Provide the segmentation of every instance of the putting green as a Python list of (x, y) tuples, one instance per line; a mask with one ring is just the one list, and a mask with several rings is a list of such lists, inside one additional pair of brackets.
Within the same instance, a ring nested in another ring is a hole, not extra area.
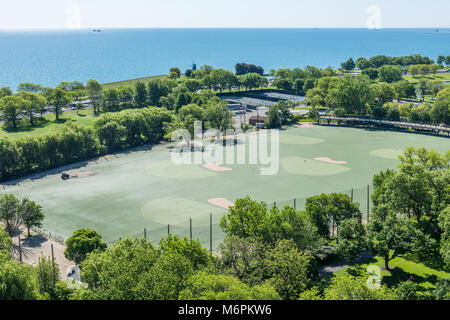
[(402, 154), (402, 150), (396, 149), (378, 149), (376, 150), (369, 151), (372, 156), (383, 158), (392, 159), (398, 159), (398, 156)]
[(322, 176), (333, 175), (348, 171), (351, 169), (347, 167), (342, 165), (326, 163), (319, 161), (305, 158), (297, 156), (291, 156), (289, 157), (281, 158), (280, 162), (283, 169), (290, 173), (295, 174), (309, 176)]
[(324, 142), (325, 140), (318, 138), (308, 137), (289, 133), (285, 133), (285, 134), (280, 135), (280, 143), (287, 144), (301, 145), (305, 145), (318, 144)]
[[(209, 214), (214, 211), (216, 214), (219, 209), (215, 206), (211, 205), (207, 203), (203, 203), (179, 197), (165, 197), (159, 199), (151, 200), (141, 209), (141, 213), (144, 217), (153, 221), (164, 225), (169, 224), (174, 225), (187, 224), (187, 221), (191, 218), (195, 219), (196, 226), (205, 226), (209, 225)], [(223, 213), (227, 212), (224, 208)]]
[(146, 169), (148, 173), (155, 176), (176, 179), (202, 179), (210, 177), (217, 175), (217, 173), (213, 171), (203, 168), (199, 165), (191, 164), (174, 164), (172, 161), (162, 160), (160, 161), (153, 161), (147, 165)]

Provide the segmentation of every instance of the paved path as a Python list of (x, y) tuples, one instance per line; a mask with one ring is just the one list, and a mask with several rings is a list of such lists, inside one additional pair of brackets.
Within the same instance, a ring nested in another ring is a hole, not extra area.
[(348, 261), (344, 259), (334, 263), (328, 265), (321, 268), (319, 271), (320, 276), (324, 276), (328, 274), (334, 273), (345, 268), (347, 268), (354, 264), (354, 263), (358, 263), (368, 259), (372, 256), (370, 252), (368, 250), (367, 252), (361, 253), (353, 263), (351, 263)]
[[(66, 259), (64, 255), (65, 245), (52, 240), (45, 236), (41, 235), (37, 235), (30, 237), (25, 237), (26, 232), (23, 232), (20, 238), (22, 255), (22, 261), (31, 265), (36, 265), (39, 257), (43, 255), (51, 258), (52, 255), (51, 250), (52, 243), (55, 261), (59, 266), (61, 279), (66, 280), (69, 269), (74, 267), (74, 263)], [(19, 239), (17, 235), (12, 238), (13, 248), (12, 257), (18, 260), (20, 259), (19, 246)]]

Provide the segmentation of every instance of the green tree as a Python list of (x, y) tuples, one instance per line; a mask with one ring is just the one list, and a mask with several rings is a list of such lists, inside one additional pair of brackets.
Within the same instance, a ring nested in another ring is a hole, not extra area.
[(180, 77), (181, 76), (181, 72), (179, 68), (177, 67), (173, 67), (170, 69), (170, 73), (169, 77), (171, 78), (175, 78), (175, 79)]
[(420, 286), (416, 283), (412, 281), (408, 280), (399, 284), (396, 288), (395, 293), (395, 299), (400, 300), (419, 300), (419, 296), (418, 291), (420, 290)]
[(347, 71), (353, 70), (354, 69), (356, 65), (353, 59), (354, 58), (349, 58), (348, 60), (342, 63), (341, 64), (342, 69), (343, 69)]
[(209, 274), (205, 272), (201, 272), (189, 278), (186, 288), (180, 293), (179, 300), (251, 300), (255, 299), (262, 300), (279, 300), (279, 296), (273, 287), (267, 284), (253, 287), (250, 287), (232, 276)]
[(62, 113), (63, 112), (63, 108), (66, 107), (69, 102), (69, 98), (68, 93), (64, 90), (60, 88), (55, 88), (52, 92), (50, 96), (50, 103), (53, 107), (53, 110), (55, 114), (56, 121), (58, 121), (59, 117)]
[(0, 300), (36, 300), (39, 296), (35, 272), (31, 266), (17, 262), (17, 261), (10, 260), (8, 261), (0, 262)]
[(135, 96), (134, 98), (137, 105), (141, 107), (144, 106), (147, 100), (147, 90), (145, 84), (139, 81), (135, 83)]
[(47, 293), (51, 296), (54, 296), (55, 292), (56, 285), (59, 279), (59, 267), (57, 263), (53, 261), (50, 257), (42, 256), (38, 258), (38, 262), (35, 269), (37, 274), (38, 288), (40, 293), (43, 294)]
[(277, 105), (271, 105), (267, 114), (267, 126), (270, 128), (280, 128), (281, 126), (281, 118), (279, 110)]
[(70, 260), (78, 264), (82, 263), (86, 258), (88, 253), (92, 252), (95, 250), (103, 250), (106, 248), (106, 244), (102, 240), (100, 234), (93, 230), (87, 229), (79, 229), (74, 232), (71, 237), (66, 240), (66, 248), (64, 252), (65, 257)]
[(271, 280), (270, 281), (281, 298), (294, 300), (298, 298), (300, 294), (311, 286), (316, 275), (316, 268), (313, 256), (309, 253), (298, 250), (292, 240), (280, 240), (275, 246), (273, 250), (269, 251), (264, 260), (265, 270)]
[[(119, 108), (120, 104), (120, 97), (119, 92), (117, 89), (113, 88), (109, 88), (109, 89), (104, 90), (102, 96), (102, 103), (104, 108), (108, 111), (113, 111)], [(145, 84), (144, 86), (144, 91), (145, 89)]]
[(361, 73), (363, 75), (367, 75), (371, 81), (377, 79), (379, 74), (378, 69), (374, 68), (366, 68), (368, 69), (364, 69)]
[(126, 129), (124, 126), (113, 120), (107, 120), (105, 116), (105, 118), (100, 118), (96, 121), (94, 126), (97, 133), (99, 139), (102, 144), (106, 146), (108, 150), (112, 150), (120, 148), (123, 140), (126, 134)]
[(140, 278), (136, 288), (137, 299), (156, 300), (177, 300), (181, 290), (185, 289), (188, 278), (194, 273), (192, 265), (186, 257), (178, 254), (171, 253), (171, 254), (161, 256), (154, 264), (149, 271), (143, 274)]
[(450, 87), (446, 87), (437, 94), (436, 102), (434, 104), (431, 110), (431, 115), (433, 119), (433, 121), (437, 123), (441, 123), (450, 124)]
[(231, 235), (232, 236), (227, 236), (219, 246), (221, 269), (224, 274), (236, 277), (241, 281), (249, 285), (260, 284), (264, 279), (263, 275), (265, 247), (261, 242), (253, 238), (241, 238)]
[(212, 263), (213, 259), (211, 254), (204, 248), (198, 240), (191, 240), (185, 237), (182, 239), (175, 235), (170, 234), (165, 238), (160, 238), (158, 250), (162, 255), (179, 255), (189, 260), (192, 266), (195, 271), (202, 269), (206, 267)]
[(21, 218), (20, 207), (20, 203), (18, 199), (12, 194), (6, 194), (0, 197), (0, 221), (4, 223), (6, 231), (11, 235), (20, 227), (22, 221)]
[(366, 58), (361, 57), (356, 60), (356, 65), (358, 69), (363, 70), (370, 68), (374, 67), (373, 66)]
[(88, 95), (94, 110), (94, 113), (98, 113), (100, 111), (100, 107), (102, 98), (102, 88), (101, 84), (97, 81), (93, 79), (87, 81), (86, 88)]
[(41, 95), (36, 93), (24, 91), (20, 93), (20, 95), (23, 99), (29, 102), (24, 105), (23, 110), (28, 116), (29, 118), (30, 124), (33, 125), (34, 113), (38, 113), (43, 114), (44, 110), (47, 105), (47, 100)]
[(356, 259), (360, 253), (368, 249), (368, 242), (366, 229), (364, 224), (360, 220), (355, 218), (346, 219), (341, 222), (337, 239), (336, 251), (339, 255), (352, 261)]
[(6, 125), (10, 126), (11, 124), (14, 129), (17, 128), (17, 124), (19, 117), (23, 110), (28, 110), (30, 104), (28, 101), (17, 95), (15, 96), (6, 96), (0, 99), (0, 109), (3, 113), (5, 119)]
[(413, 77), (414, 79), (415, 77), (415, 76), (419, 74), (419, 67), (416, 65), (412, 65), (408, 67), (408, 71)]
[(222, 102), (218, 103), (212, 103), (207, 106), (205, 110), (205, 118), (209, 123), (211, 128), (217, 129), (223, 132), (231, 127), (233, 119), (233, 113), (227, 109), (226, 103)]
[(30, 236), (30, 228), (35, 227), (42, 227), (42, 222), (44, 218), (44, 214), (42, 211), (42, 207), (34, 202), (24, 197), (21, 202), (19, 209), (22, 222), (27, 229), (28, 236)]
[(11, 91), (10, 87), (0, 87), (0, 99), (6, 96), (10, 96), (13, 95), (12, 90)]
[(20, 92), (25, 92), (38, 93), (42, 91), (42, 85), (38, 84), (30, 83), (21, 83), (20, 85), (19, 83), (17, 90)]
[(424, 79), (420, 79), (417, 86), (419, 93), (420, 91), (421, 100), (424, 101), (425, 99), (425, 95), (429, 93), (428, 92), (430, 88), (430, 82)]
[(345, 273), (337, 275), (333, 278), (329, 287), (325, 288), (324, 293), (324, 299), (327, 300), (394, 300), (394, 295), (391, 290), (382, 285), (380, 289), (370, 289), (367, 285), (367, 276), (353, 276)]
[(359, 209), (359, 204), (352, 202), (348, 195), (340, 193), (333, 193), (328, 195), (324, 194), (307, 198), (306, 202), (305, 211), (317, 229), (320, 236), (329, 238), (331, 229), (333, 236), (335, 227), (339, 227), (342, 220), (353, 218), (361, 219), (362, 215)]
[(401, 254), (407, 253), (411, 248), (411, 236), (410, 225), (407, 218), (403, 216), (398, 216), (394, 213), (385, 213), (378, 212), (378, 214), (372, 214), (369, 224), (369, 236), (371, 240), (371, 249), (374, 254), (382, 256), (384, 260), (386, 270), (390, 271), (389, 261)]
[(370, 87), (371, 84), (368, 78), (364, 77), (357, 77), (354, 79), (348, 75), (341, 79), (329, 89), (326, 99), (328, 107), (345, 110), (346, 114), (353, 114), (362, 115), (366, 114), (368, 107), (373, 101), (373, 92)]
[(1, 256), (4, 252), (7, 257), (11, 256), (10, 255), (10, 254), (12, 247), (12, 241), (10, 235), (1, 228), (0, 229), (0, 264), (1, 262)]
[(442, 234), (440, 242), (440, 252), (443, 260), (446, 265), (446, 266), (450, 268), (450, 206), (447, 206), (447, 208), (443, 210), (439, 216), (439, 226), (442, 230)]
[[(136, 239), (126, 238), (115, 243), (112, 247), (102, 251), (97, 251), (87, 255), (81, 266), (81, 277), (83, 282), (87, 283), (88, 288), (79, 290), (74, 294), (74, 299), (99, 299), (126, 300), (143, 299), (142, 290), (145, 283), (144, 279), (148, 279), (147, 274), (152, 268), (159, 257), (158, 251), (150, 242), (145, 239)], [(177, 266), (174, 266), (175, 270), (179, 270)], [(162, 264), (157, 268), (161, 270)], [(163, 265), (167, 266), (167, 260)], [(181, 267), (186, 264), (182, 262)]]
[(402, 80), (402, 72), (401, 70), (398, 66), (386, 65), (378, 69), (379, 75), (380, 80), (383, 82), (391, 83)]

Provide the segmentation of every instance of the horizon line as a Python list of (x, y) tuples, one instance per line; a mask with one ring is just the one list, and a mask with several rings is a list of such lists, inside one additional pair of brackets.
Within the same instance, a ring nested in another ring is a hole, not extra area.
[(168, 26), (162, 27), (155, 27), (147, 26), (144, 27), (128, 26), (106, 27), (92, 26), (75, 28), (59, 27), (0, 27), (0, 31), (21, 30), (25, 31), (42, 30), (60, 30), (71, 31), (99, 29), (109, 30), (118, 29), (361, 29), (373, 30), (394, 29), (450, 29), (450, 26), (437, 26), (415, 27), (409, 26), (403, 27), (395, 26), (389, 26), (377, 28), (369, 28), (360, 26), (336, 27), (323, 27), (325, 26), (317, 27), (312, 26), (298, 27), (253, 27), (216, 27), (212, 26), (192, 27), (172, 27)]

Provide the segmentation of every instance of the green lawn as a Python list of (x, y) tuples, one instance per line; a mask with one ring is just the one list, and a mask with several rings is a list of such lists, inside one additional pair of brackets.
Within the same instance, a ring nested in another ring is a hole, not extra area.
[[(384, 260), (380, 257), (375, 257), (367, 261), (356, 264), (365, 268), (369, 265), (375, 265), (381, 267), (382, 282), (389, 287), (395, 287), (402, 282), (409, 280), (412, 275), (415, 282), (419, 284), (424, 290), (433, 289), (438, 278), (446, 278), (450, 277), (450, 273), (442, 270), (436, 270), (426, 266), (422, 263), (418, 263), (407, 260), (402, 257), (397, 257), (390, 261), (389, 264), (391, 271), (386, 271), (384, 268)], [(341, 269), (337, 274), (345, 272), (346, 269)]]
[(19, 124), (16, 129), (6, 128), (2, 125), (0, 128), (0, 136), (7, 136), (13, 138), (18, 138), (22, 136), (29, 135), (38, 135), (43, 134), (53, 129), (63, 126), (66, 122), (71, 121), (80, 124), (92, 127), (94, 123), (97, 118), (94, 114), (92, 109), (87, 109), (79, 112), (78, 116), (76, 111), (67, 111), (63, 113), (58, 122), (55, 121), (55, 114), (49, 114), (44, 116), (43, 119), (39, 118), (35, 118), (35, 122), (33, 126), (30, 125), (28, 119), (23, 120), (23, 124)]
[(160, 75), (158, 76), (152, 76), (127, 80), (120, 81), (102, 84), (103, 89), (117, 88), (120, 87), (134, 86), (135, 83), (139, 81), (146, 83), (152, 80), (161, 79), (163, 79), (167, 77), (167, 75)]
[(425, 79), (430, 81), (439, 82), (450, 81), (450, 72), (446, 72), (448, 73), (441, 73), (431, 74), (424, 76), (420, 76), (418, 75), (414, 77), (412, 76), (403, 76), (403, 78), (411, 82), (416, 83), (420, 80), (423, 79)]

